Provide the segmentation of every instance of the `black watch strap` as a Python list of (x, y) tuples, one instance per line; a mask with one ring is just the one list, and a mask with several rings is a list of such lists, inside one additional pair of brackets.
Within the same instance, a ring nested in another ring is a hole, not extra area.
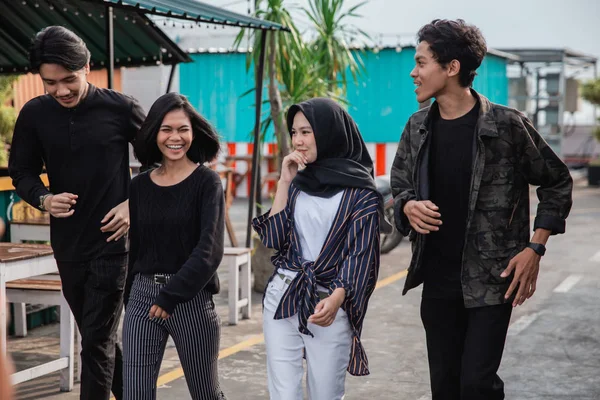
[(542, 244), (538, 243), (533, 243), (531, 242), (526, 246), (532, 249), (540, 256), (544, 256), (544, 255), (546, 251), (546, 247)]

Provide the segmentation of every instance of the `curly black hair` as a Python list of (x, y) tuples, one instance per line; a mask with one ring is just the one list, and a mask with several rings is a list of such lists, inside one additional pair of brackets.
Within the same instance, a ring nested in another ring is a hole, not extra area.
[(444, 67), (453, 60), (457, 60), (460, 64), (459, 81), (460, 85), (464, 87), (470, 87), (476, 75), (476, 70), (481, 64), (487, 52), (487, 44), (480, 30), (476, 26), (467, 24), (464, 20), (460, 19), (455, 20), (435, 19), (430, 23), (422, 27), (417, 34), (418, 43), (427, 42), (432, 53), (437, 62)]

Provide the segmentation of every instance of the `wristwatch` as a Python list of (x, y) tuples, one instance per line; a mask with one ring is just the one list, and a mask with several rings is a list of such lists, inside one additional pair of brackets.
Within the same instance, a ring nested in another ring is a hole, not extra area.
[(39, 208), (43, 211), (47, 211), (44, 205), (44, 201), (45, 201), (47, 197), (52, 196), (52, 194), (44, 194), (46, 195), (41, 195), (39, 198)]
[(527, 247), (533, 249), (535, 253), (536, 253), (540, 256), (544, 256), (544, 255), (546, 251), (546, 247), (542, 244), (538, 243), (534, 243), (530, 242), (531, 243), (528, 243)]

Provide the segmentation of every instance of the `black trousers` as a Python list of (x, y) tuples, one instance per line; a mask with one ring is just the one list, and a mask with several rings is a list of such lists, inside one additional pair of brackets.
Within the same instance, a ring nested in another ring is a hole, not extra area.
[(421, 316), (426, 333), (432, 395), (432, 400), (504, 400), (504, 383), (497, 374), (500, 365), (512, 309), (511, 304), (473, 308), (465, 308), (462, 299), (455, 300), (423, 298), (421, 305)]
[(81, 352), (81, 400), (109, 400), (111, 391), (117, 400), (121, 400), (123, 396), (122, 365), (122, 351), (117, 342), (117, 331), (122, 310), (123, 291), (125, 283), (127, 263), (127, 255), (102, 257), (85, 263), (57, 262), (61, 278), (64, 295), (73, 313), (82, 339)]

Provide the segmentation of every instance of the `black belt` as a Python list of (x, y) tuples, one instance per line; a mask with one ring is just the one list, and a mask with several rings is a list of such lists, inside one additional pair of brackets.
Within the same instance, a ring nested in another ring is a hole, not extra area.
[(158, 273), (156, 274), (140, 274), (144, 277), (153, 280), (154, 285), (155, 284), (167, 284), (171, 277), (166, 274), (162, 274)]

